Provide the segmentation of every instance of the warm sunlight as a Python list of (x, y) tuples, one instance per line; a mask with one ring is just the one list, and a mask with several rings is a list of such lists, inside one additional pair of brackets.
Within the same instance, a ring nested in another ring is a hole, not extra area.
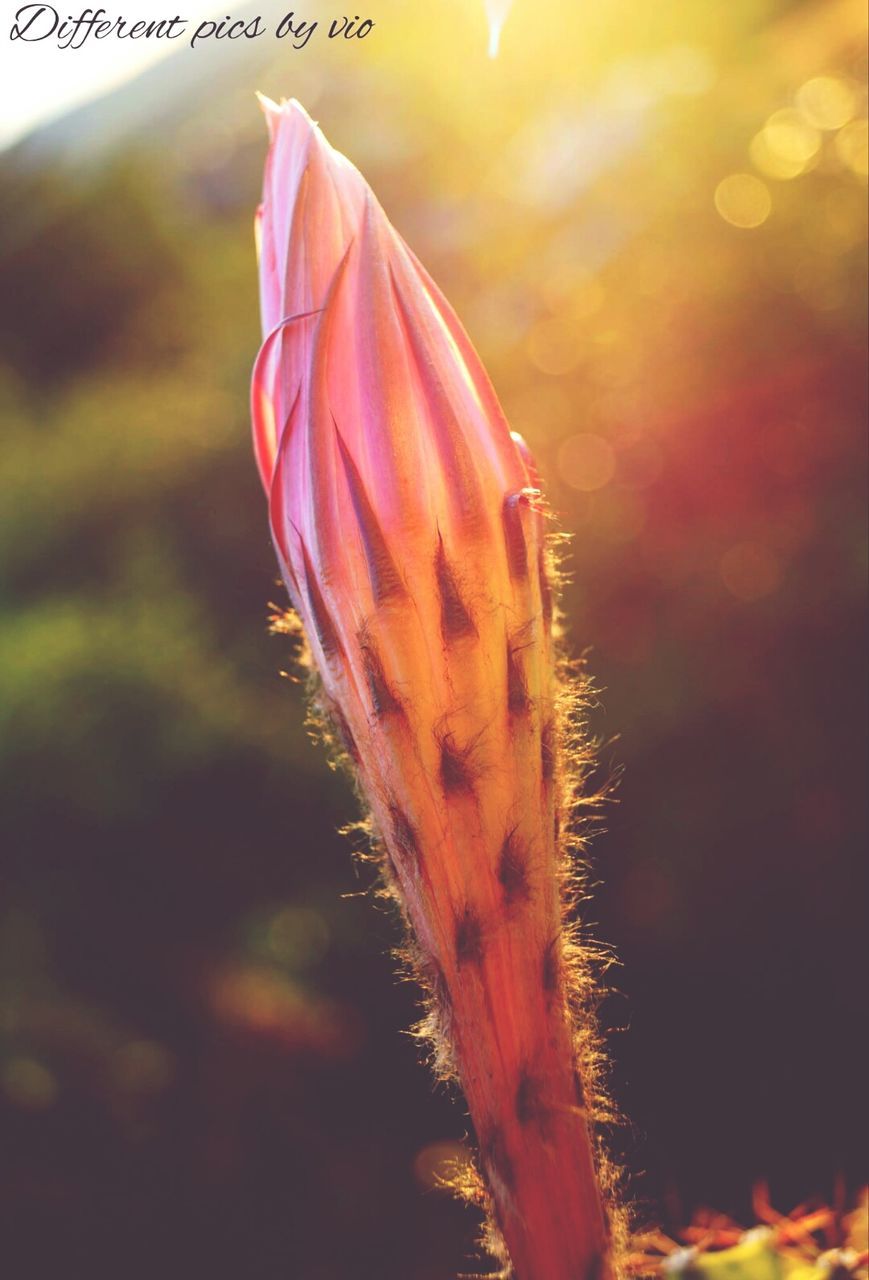
[[(31, 130), (127, 82), (144, 70), (177, 50), (192, 57), (186, 41), (171, 42), (148, 40), (85, 41), (80, 47), (60, 48), (56, 38), (9, 40), (15, 11), (11, 5), (9, 13), (3, 15), (3, 26), (0, 30), (0, 148), (8, 147)], [(193, 23), (214, 14), (216, 6), (208, 0), (193, 0), (184, 11)], [(158, 17), (160, 0), (144, 0), (137, 13), (149, 19)], [(74, 16), (89, 11), (78, 9)]]

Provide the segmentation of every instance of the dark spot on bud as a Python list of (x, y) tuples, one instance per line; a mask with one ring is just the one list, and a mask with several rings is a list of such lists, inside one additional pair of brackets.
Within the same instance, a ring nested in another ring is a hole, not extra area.
[(543, 952), (542, 963), (542, 984), (544, 992), (548, 995), (554, 994), (558, 987), (561, 966), (560, 951), (560, 937), (556, 936), (548, 942)]
[(544, 622), (548, 628), (551, 624), (553, 612), (553, 599), (547, 566), (547, 557), (545, 548), (541, 547), (538, 559), (538, 567), (539, 585)]
[(379, 653), (366, 632), (361, 632), (358, 638), (362, 655), (365, 674), (374, 713), (379, 718), (403, 713), (402, 703), (392, 690), (386, 678)]
[(514, 828), (506, 837), (502, 846), (498, 869), (498, 878), (503, 889), (505, 902), (509, 906), (528, 899), (530, 890), (528, 880), (527, 856)]
[(445, 642), (470, 635), (476, 635), (476, 628), (469, 612), (462, 599), (454, 573), (447, 558), (442, 539), (439, 534), (438, 547), (435, 559), (435, 569), (441, 607), (441, 629)]
[(587, 1110), (587, 1102), (584, 1083), (580, 1069), (578, 1067), (574, 1069), (573, 1075), (574, 1093), (577, 1106), (582, 1110)]
[(440, 777), (445, 793), (472, 792), (476, 773), (476, 769), (471, 759), (476, 739), (462, 748), (456, 745), (453, 735), (449, 732), (440, 733), (435, 731), (440, 750)]
[(555, 749), (556, 733), (554, 722), (550, 720), (543, 725), (541, 736), (541, 769), (543, 781), (547, 783), (553, 779), (555, 771), (555, 763), (556, 753)]
[(418, 866), (420, 862), (420, 851), (416, 831), (408, 817), (396, 802), (390, 802), (389, 807), (392, 840), (397, 853), (401, 856), (402, 860), (410, 863), (414, 866)]
[(487, 1168), (490, 1178), (497, 1177), (508, 1191), (513, 1191), (516, 1183), (515, 1170), (512, 1160), (507, 1150), (503, 1134), (499, 1128), (493, 1126), (480, 1145), (482, 1161)]
[(357, 467), (335, 423), (335, 430), (351, 500), (356, 515), (365, 553), (373, 593), (377, 603), (381, 603), (388, 598), (405, 595), (405, 587), (364, 487)]
[(591, 1257), (586, 1267), (583, 1280), (600, 1280), (606, 1271), (606, 1265), (604, 1257), (599, 1253), (595, 1253)]
[(310, 611), (319, 643), (327, 659), (333, 657), (342, 652), (342, 648), (338, 634), (320, 590), (319, 584), (306, 546), (297, 528), (296, 530), (302, 555), (306, 590)]
[(540, 1081), (531, 1074), (528, 1070), (524, 1069), (520, 1074), (515, 1097), (515, 1112), (518, 1122), (522, 1125), (536, 1124), (543, 1132), (548, 1127), (548, 1111), (543, 1101)]
[(468, 904), (456, 922), (455, 935), (455, 945), (456, 961), (459, 966), (467, 964), (479, 965), (482, 961), (483, 955), (483, 935), (482, 924), (475, 909)]
[(356, 763), (360, 763), (360, 754), (351, 730), (344, 714), (338, 706), (333, 704), (329, 713), (336, 736), (346, 754)]
[(528, 504), (529, 496), (534, 491), (523, 490), (505, 495), (502, 506), (502, 523), (510, 577), (516, 580), (526, 579), (528, 575), (528, 561), (526, 540), (522, 522), (521, 507)]
[(519, 650), (508, 644), (507, 649), (507, 696), (508, 708), (511, 715), (523, 714), (529, 709), (530, 703), (523, 672), (518, 657)]

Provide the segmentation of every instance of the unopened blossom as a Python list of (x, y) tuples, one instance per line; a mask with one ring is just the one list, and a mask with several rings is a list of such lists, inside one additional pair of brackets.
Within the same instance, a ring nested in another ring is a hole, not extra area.
[(576, 961), (565, 941), (561, 836), (566, 789), (552, 625), (552, 593), (537, 477), (528, 451), (509, 429), (485, 371), (451, 307), (393, 227), (359, 172), (329, 145), (298, 103), (264, 103), (271, 139), (257, 224), (264, 340), (251, 383), (255, 450), (268, 501), (273, 540), (290, 598), (303, 623), (321, 685), (321, 702), (352, 760), (383, 852), (383, 874), (410, 925), (419, 974), (431, 991), (440, 1059), (453, 1065), (467, 1099), (495, 1216), (518, 1280), (602, 1280), (611, 1273), (609, 1226), (600, 1185), (601, 1162), (590, 1119), (591, 1079), (569, 1008)]

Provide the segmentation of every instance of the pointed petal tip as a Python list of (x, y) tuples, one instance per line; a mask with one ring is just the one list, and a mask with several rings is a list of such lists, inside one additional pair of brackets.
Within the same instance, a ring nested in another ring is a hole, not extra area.
[(282, 99), (281, 105), (282, 111), (285, 117), (303, 127), (312, 134), (322, 136), (318, 123), (295, 97), (288, 99)]
[(274, 138), (275, 132), (282, 120), (296, 123), (312, 134), (319, 134), (319, 127), (299, 101), (294, 98), (286, 99), (282, 97), (278, 103), (267, 95), (259, 91), (254, 92), (262, 111), (265, 115), (270, 137)]
[(264, 94), (257, 90), (254, 94), (265, 117), (270, 141), (274, 140), (276, 126), (281, 110), (280, 106)]
[(287, 108), (301, 115), (306, 120), (313, 124), (316, 123), (300, 102), (294, 96), (289, 99), (285, 100)]

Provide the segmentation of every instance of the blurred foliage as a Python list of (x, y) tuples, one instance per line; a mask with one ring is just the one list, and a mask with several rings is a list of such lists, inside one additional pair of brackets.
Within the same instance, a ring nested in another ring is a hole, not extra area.
[[(299, 97), (370, 179), (390, 215), (453, 300), (486, 361), (510, 417), (538, 453), (552, 504), (572, 538), (565, 603), (573, 639), (605, 691), (595, 729), (622, 739), (603, 754), (627, 769), (595, 854), (603, 882), (590, 913), (624, 960), (608, 1019), (631, 1030), (614, 1041), (616, 1090), (636, 1129), (624, 1139), (640, 1199), (673, 1222), (703, 1200), (743, 1218), (752, 1177), (765, 1172), (782, 1204), (861, 1171), (860, 901), (864, 716), (865, 13), (852, 3), (580, 4), (515, 0), (497, 63), (484, 62), (483, 12), (451, 0), (441, 13), (395, 3), (376, 4), (377, 35), (362, 45), (277, 53), (266, 44), (224, 60), (217, 80), (178, 57), (5, 157), (0, 178), (0, 490), (0, 806), (4, 819), (0, 921), (0, 1227), (19, 1277), (189, 1275), (442, 1280), (469, 1254), (476, 1225), (464, 1210), (433, 1194), (441, 1162), (461, 1156), (462, 1112), (431, 1089), (402, 1030), (414, 1017), (414, 992), (391, 981), (394, 922), (378, 910), (336, 829), (354, 814), (347, 789), (307, 740), (301, 693), (277, 674), (291, 658), (264, 627), (268, 600), (281, 600), (249, 446), (247, 379), (259, 334), (251, 225), (265, 146), (252, 89)], [(109, 125), (126, 112), (138, 126), (120, 141)]]
[(0, 290), (16, 304), (0, 313), (0, 340), (11, 364), (26, 378), (45, 386), (101, 361), (109, 363), (125, 350), (142, 368), (154, 363), (180, 347), (191, 317), (184, 315), (183, 245), (174, 239), (158, 194), (151, 191), (152, 172), (123, 157), (76, 185), (53, 170), (7, 174), (0, 190), (0, 234), (5, 250), (0, 268)]

